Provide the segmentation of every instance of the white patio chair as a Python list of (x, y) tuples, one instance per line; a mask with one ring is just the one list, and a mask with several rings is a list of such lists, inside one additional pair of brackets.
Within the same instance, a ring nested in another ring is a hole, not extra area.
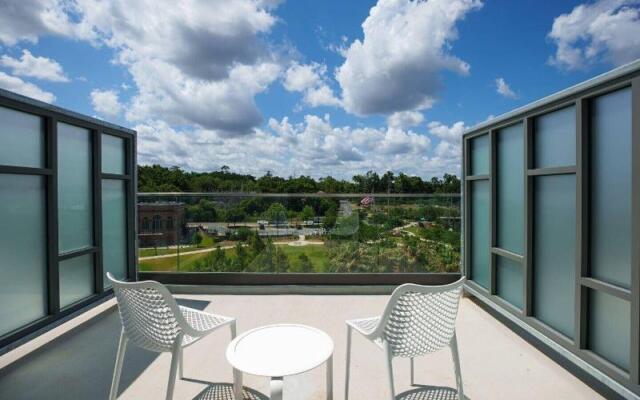
[[(235, 318), (217, 315), (178, 305), (168, 290), (160, 282), (148, 281), (128, 283), (117, 280), (108, 272), (107, 277), (112, 284), (117, 301), (122, 327), (109, 399), (114, 400), (117, 394), (125, 352), (128, 342), (154, 352), (172, 352), (172, 357), (166, 397), (167, 400), (172, 400), (178, 366), (180, 379), (183, 379), (183, 349), (221, 327), (230, 326), (232, 340), (236, 335), (236, 323)], [(242, 393), (242, 375), (234, 369), (234, 393)]]
[(464, 398), (463, 387), (455, 328), (455, 324), (464, 277), (453, 283), (441, 286), (424, 286), (412, 284), (404, 284), (395, 289), (387, 303), (382, 315), (377, 317), (347, 320), (347, 340), (345, 400), (348, 400), (349, 391), (351, 339), (353, 329), (380, 347), (384, 351), (390, 389), (391, 399), (395, 399), (392, 363), (394, 357), (410, 357), (411, 375), (411, 385), (414, 386), (414, 357), (435, 352), (450, 345), (454, 366), (459, 400)]

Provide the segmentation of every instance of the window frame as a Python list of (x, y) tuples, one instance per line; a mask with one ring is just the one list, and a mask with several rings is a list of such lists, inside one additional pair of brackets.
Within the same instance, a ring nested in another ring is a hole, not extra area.
[[(492, 223), (490, 258), (491, 286), (488, 290), (469, 279), (465, 286), (482, 301), (521, 321), (532, 330), (542, 334), (578, 358), (586, 362), (627, 390), (640, 394), (640, 247), (640, 153), (640, 63), (636, 62), (508, 113), (503, 116), (472, 128), (463, 135), (462, 142), (463, 154), (462, 163), (463, 179), (463, 274), (470, 270), (470, 207), (467, 194), (470, 189), (470, 182), (476, 179), (487, 179), (492, 182), (491, 205)], [(594, 98), (631, 87), (632, 140), (632, 171), (631, 194), (632, 211), (631, 288), (626, 288), (608, 283), (591, 277), (589, 273), (589, 209), (590, 105)], [(567, 174), (576, 176), (576, 267), (574, 316), (575, 322), (575, 339), (568, 338), (534, 317), (532, 307), (532, 254), (533, 226), (535, 218), (533, 214), (533, 177)], [(496, 194), (495, 190), (496, 162), (496, 131), (522, 121), (525, 126), (524, 158), (525, 168), (523, 179), (525, 183), (525, 195), (523, 201), (525, 216), (524, 236), (525, 240), (524, 254), (520, 256), (496, 247)], [(589, 290), (595, 290), (612, 295), (630, 302), (630, 362), (628, 371), (622, 370), (588, 348), (588, 301), (587, 294)], [(576, 166), (534, 168), (534, 121), (536, 117), (571, 106), (576, 106)], [(504, 256), (520, 262), (523, 268), (524, 307), (521, 311), (496, 295), (496, 256)], [(469, 139), (490, 132), (490, 172), (488, 176), (468, 176), (470, 162)]]
[[(45, 161), (42, 168), (22, 167), (7, 165), (0, 165), (0, 174), (16, 174), (42, 176), (46, 179), (45, 190), (47, 274), (47, 315), (19, 328), (0, 336), (0, 351), (18, 341), (22, 341), (49, 329), (55, 322), (72, 316), (108, 298), (114, 291), (103, 288), (102, 240), (101, 191), (102, 179), (121, 179), (126, 182), (127, 244), (127, 274), (129, 280), (136, 280), (135, 236), (136, 238), (136, 178), (135, 174), (136, 156), (136, 131), (102, 121), (0, 89), (0, 107), (27, 113), (41, 118), (43, 122), (43, 130)], [(91, 140), (92, 162), (91, 166), (92, 178), (93, 231), (94, 237), (92, 246), (60, 254), (58, 247), (58, 170), (57, 128), (59, 122), (90, 130)], [(59, 263), (65, 260), (89, 254), (94, 256), (94, 288), (92, 295), (62, 308), (60, 302)], [(126, 144), (125, 149), (126, 168), (124, 175), (104, 174), (101, 169), (101, 145), (102, 133), (124, 138)]]

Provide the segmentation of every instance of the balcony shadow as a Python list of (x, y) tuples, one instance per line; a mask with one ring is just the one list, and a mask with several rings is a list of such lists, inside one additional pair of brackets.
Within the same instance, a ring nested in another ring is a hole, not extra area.
[[(230, 383), (217, 383), (188, 378), (184, 378), (183, 380), (201, 384), (205, 384), (208, 386), (192, 399), (194, 400), (234, 400), (233, 389), (233, 385)], [(243, 389), (243, 400), (268, 400), (268, 397), (257, 391), (245, 386)]]
[[(93, 318), (84, 324), (66, 333), (0, 371), (0, 399), (20, 400), (25, 399), (83, 399), (106, 398), (109, 393), (119, 338), (122, 326), (116, 308)], [(121, 393), (128, 388), (159, 355), (133, 346), (129, 346), (125, 356), (119, 391)], [(192, 300), (178, 299), (178, 303), (184, 306), (204, 310), (210, 302)]]
[[(424, 385), (415, 385), (417, 388), (401, 393), (396, 396), (396, 400), (458, 400), (457, 390), (453, 388), (448, 387)], [(464, 400), (469, 400), (468, 396), (464, 396)]]

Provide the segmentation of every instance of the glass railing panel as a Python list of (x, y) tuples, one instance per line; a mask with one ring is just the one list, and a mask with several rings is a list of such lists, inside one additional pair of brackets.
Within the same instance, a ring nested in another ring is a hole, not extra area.
[(140, 193), (138, 199), (139, 246), (138, 265), (139, 271), (278, 273), (390, 273), (413, 272), (459, 272), (460, 258), (460, 195), (362, 195), (221, 193), (166, 195)]

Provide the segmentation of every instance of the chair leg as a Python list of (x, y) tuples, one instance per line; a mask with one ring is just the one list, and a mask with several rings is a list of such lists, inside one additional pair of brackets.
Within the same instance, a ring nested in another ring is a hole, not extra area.
[(184, 348), (180, 347), (179, 352), (179, 362), (178, 360), (179, 366), (179, 378), (180, 380), (184, 379)]
[(386, 366), (388, 377), (390, 392), (390, 399), (395, 400), (395, 392), (393, 376), (392, 355), (388, 343), (385, 343), (384, 350), (386, 361)]
[[(243, 395), (243, 377), (242, 372), (234, 368), (233, 371), (233, 384), (234, 400), (242, 400), (244, 396)], [(231, 335), (232, 341), (236, 336), (236, 322), (234, 321), (230, 325)]]
[(346, 366), (345, 387), (345, 391), (344, 400), (348, 400), (349, 396), (350, 371), (351, 348), (352, 328), (347, 324), (347, 336), (346, 359)]
[(181, 335), (176, 338), (172, 352), (171, 363), (166, 396), (166, 400), (172, 400), (175, 386), (177, 372), (180, 356), (182, 340), (182, 336)]
[(116, 400), (118, 388), (121, 375), (123, 362), (128, 340), (123, 329), (120, 336), (116, 359), (110, 392), (109, 396), (109, 400)]
[(415, 386), (415, 382), (414, 363), (414, 357), (411, 357), (410, 360), (410, 382), (411, 386)]
[(328, 360), (326, 362), (326, 400), (333, 400), (333, 356), (330, 356)]
[(463, 400), (464, 398), (463, 387), (463, 383), (462, 379), (460, 361), (459, 356), (459, 352), (456, 333), (455, 331), (450, 344), (456, 377), (456, 382), (459, 400)]

